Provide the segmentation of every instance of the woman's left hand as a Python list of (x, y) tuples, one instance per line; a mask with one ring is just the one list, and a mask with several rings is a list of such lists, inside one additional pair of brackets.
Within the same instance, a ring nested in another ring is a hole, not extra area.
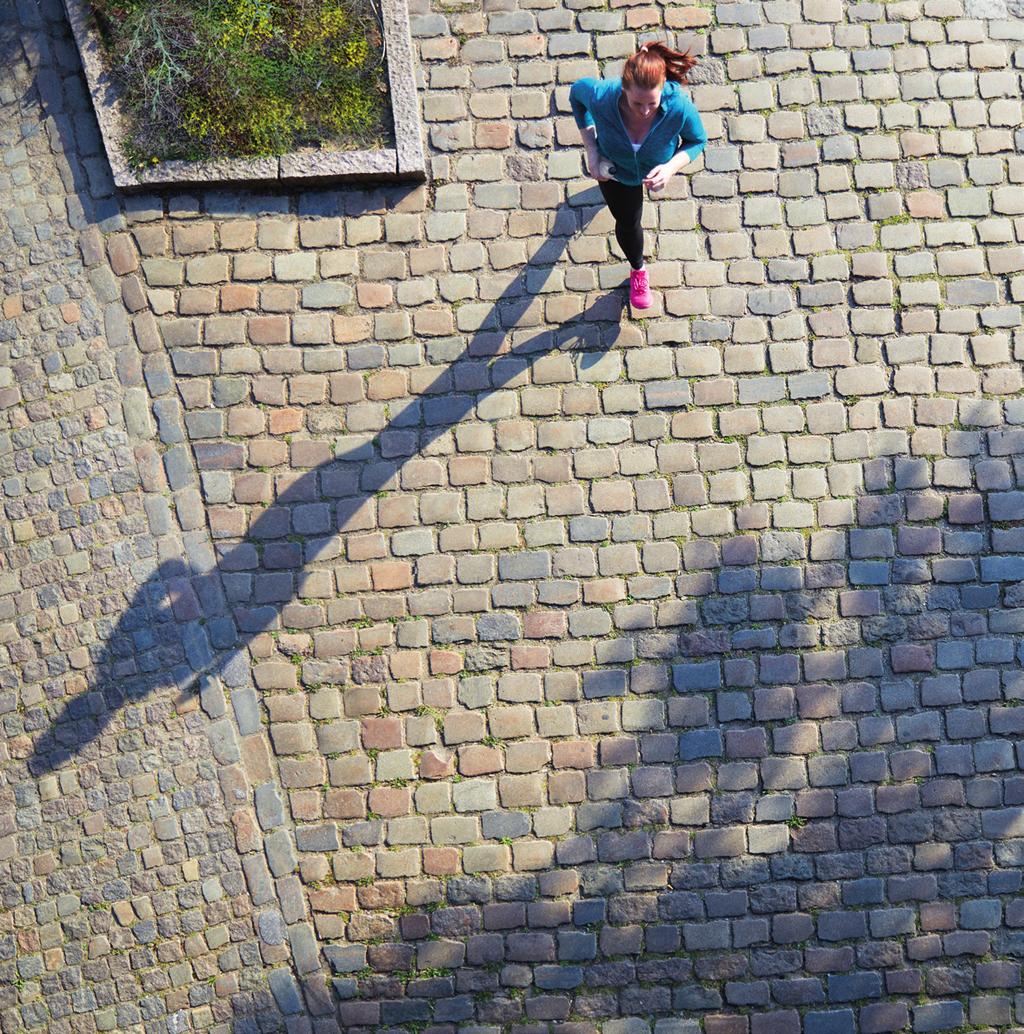
[(665, 163), (652, 168), (644, 179), (643, 183), (652, 191), (656, 192), (662, 190), (676, 171), (674, 166), (670, 163)]

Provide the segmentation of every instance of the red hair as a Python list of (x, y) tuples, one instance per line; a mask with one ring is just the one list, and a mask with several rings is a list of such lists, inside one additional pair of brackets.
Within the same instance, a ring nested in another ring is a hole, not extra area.
[(689, 51), (681, 52), (673, 50), (662, 42), (649, 42), (642, 45), (641, 49), (626, 61), (621, 77), (624, 88), (637, 87), (643, 89), (657, 89), (667, 80), (686, 84), (689, 71), (697, 64), (697, 60)]

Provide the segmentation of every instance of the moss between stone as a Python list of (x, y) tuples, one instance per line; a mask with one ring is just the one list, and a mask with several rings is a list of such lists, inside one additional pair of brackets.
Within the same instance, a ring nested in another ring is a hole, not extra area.
[(389, 114), (381, 35), (370, 0), (92, 0), (111, 71), (119, 86), (130, 125), (127, 157), (139, 165), (166, 159), (217, 159), (276, 155), (309, 147), (340, 149), (371, 149), (390, 145)]

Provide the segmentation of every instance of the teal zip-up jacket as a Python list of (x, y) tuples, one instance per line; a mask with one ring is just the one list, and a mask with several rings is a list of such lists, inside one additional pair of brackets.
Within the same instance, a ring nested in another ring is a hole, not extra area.
[(626, 185), (639, 185), (651, 170), (672, 158), (682, 146), (692, 160), (703, 151), (708, 138), (698, 110), (677, 82), (669, 80), (663, 86), (659, 111), (639, 150), (634, 153), (619, 107), (622, 90), (622, 79), (597, 79), (588, 77), (575, 82), (570, 90), (569, 99), (577, 126), (582, 130), (591, 124), (596, 127), (598, 149), (615, 167), (614, 179)]

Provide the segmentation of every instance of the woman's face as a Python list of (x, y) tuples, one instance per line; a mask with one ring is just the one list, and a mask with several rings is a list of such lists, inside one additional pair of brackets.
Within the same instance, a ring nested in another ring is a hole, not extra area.
[(638, 118), (645, 119), (652, 117), (657, 110), (660, 104), (662, 88), (646, 89), (634, 86), (624, 88), (623, 93), (626, 105), (630, 113)]

